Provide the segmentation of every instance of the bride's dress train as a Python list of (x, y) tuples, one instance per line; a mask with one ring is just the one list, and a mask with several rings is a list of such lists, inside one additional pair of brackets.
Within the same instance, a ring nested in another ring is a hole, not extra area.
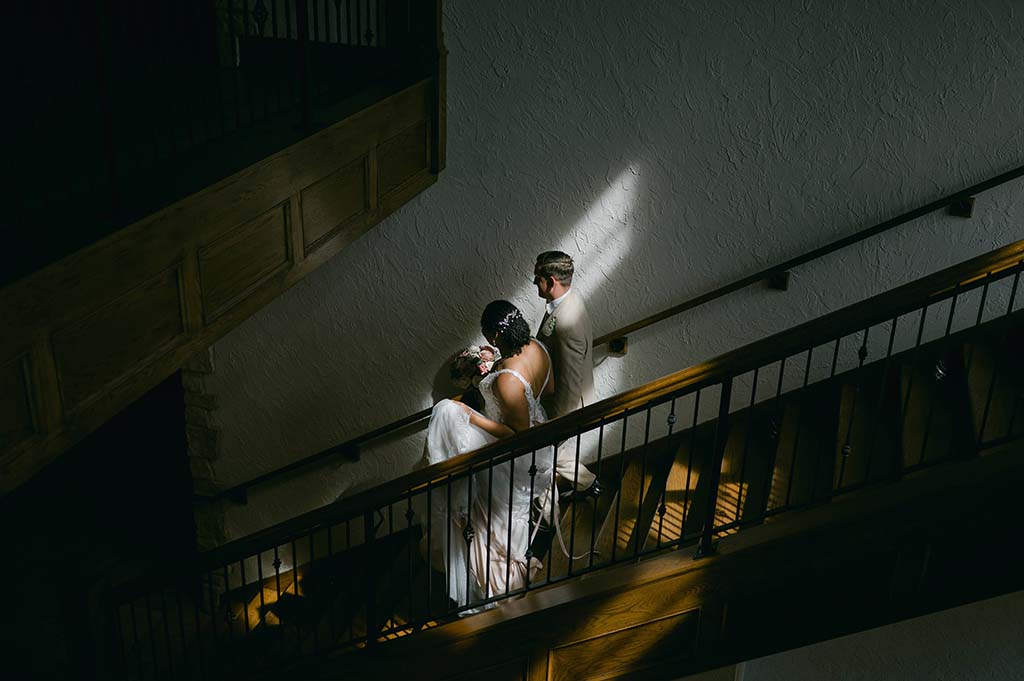
[[(430, 561), (432, 567), (446, 576), (449, 597), (461, 607), (471, 602), (517, 590), (534, 580), (542, 565), (539, 560), (525, 556), (531, 543), (530, 528), (531, 497), (541, 497), (553, 483), (554, 451), (550, 446), (527, 456), (451, 481), (450, 492), (443, 486), (431, 496)], [(433, 464), (493, 443), (497, 438), (470, 423), (468, 414), (458, 403), (442, 399), (433, 409), (427, 433), (427, 461)], [(499, 374), (511, 373), (523, 384), (530, 412), (530, 426), (547, 421), (543, 408), (535, 398), (529, 382), (515, 370), (503, 369), (491, 373), (481, 381), (479, 389), (485, 401), (484, 416), (502, 422), (500, 399), (494, 392), (493, 384)], [(473, 527), (474, 537), (467, 547), (463, 532), (467, 518)], [(530, 465), (536, 465), (536, 473), (531, 482)]]

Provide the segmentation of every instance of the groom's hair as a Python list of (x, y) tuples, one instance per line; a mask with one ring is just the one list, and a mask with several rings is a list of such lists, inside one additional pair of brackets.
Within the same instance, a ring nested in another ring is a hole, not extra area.
[(570, 285), (574, 274), (574, 266), (572, 258), (566, 253), (559, 251), (547, 251), (537, 256), (537, 260), (535, 266), (535, 275), (546, 278), (551, 277), (564, 285)]

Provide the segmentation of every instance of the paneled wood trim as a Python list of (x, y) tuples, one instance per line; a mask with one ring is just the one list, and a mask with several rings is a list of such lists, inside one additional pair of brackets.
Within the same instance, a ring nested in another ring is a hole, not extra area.
[(39, 432), (37, 411), (32, 389), (30, 355), (26, 352), (0, 365), (0, 447), (13, 448)]
[(381, 144), (378, 151), (380, 193), (382, 197), (400, 189), (409, 179), (421, 173), (430, 171), (430, 139), (427, 121), (420, 121)]
[(265, 284), (276, 274), (291, 266), (289, 227), (290, 200), (285, 200), (268, 211), (224, 234), (198, 251), (199, 271), (202, 292), (203, 320), (208, 324), (245, 298), (255, 289)]
[(367, 189), (369, 205), (371, 210), (377, 210), (380, 204), (380, 193), (378, 151), (376, 146), (370, 150), (367, 156), (367, 171), (368, 185)]
[(201, 332), (203, 324), (203, 306), (200, 274), (199, 255), (196, 249), (188, 247), (182, 255), (182, 262), (180, 274), (182, 293), (182, 313), (187, 333), (193, 336)]
[[(0, 315), (10, 332), (0, 337), (0, 358), (15, 358), (30, 351), (29, 381), (37, 416), (37, 433), (0, 452), (0, 494), (10, 491), (61, 452), (178, 368), (182, 363), (272, 300), (436, 180), (436, 175), (412, 177), (384, 203), (378, 195), (377, 145), (417, 126), (429, 125), (434, 116), (436, 79), (425, 79), (340, 122), (1, 290)], [(307, 258), (303, 241), (302, 191), (347, 166), (363, 163), (366, 209), (356, 216), (337, 216), (339, 228), (322, 240)]]
[(136, 286), (54, 332), (51, 336), (52, 351), (56, 366), (61, 398), (66, 413), (81, 408), (98, 394), (147, 362), (154, 352), (160, 352), (185, 339), (186, 326), (182, 312), (184, 307), (180, 275), (181, 263), (177, 264), (146, 279)]
[[(302, 190), (300, 197), (302, 216), (303, 252), (307, 255), (343, 232), (350, 232), (353, 225), (358, 225), (359, 219), (374, 207), (371, 201), (368, 155), (347, 164)], [(356, 229), (356, 237), (363, 231)]]
[(626, 677), (653, 668), (680, 665), (692, 659), (696, 652), (701, 609), (694, 608), (600, 634), (588, 639), (552, 648), (549, 652), (548, 677), (551, 681), (575, 681), (585, 669), (586, 678), (596, 681)]
[(433, 80), (424, 80), (340, 122), (138, 222), (74, 254), (0, 290), (0, 309), (7, 324), (19, 332), (0, 336), (0, 356), (12, 356), (25, 338), (66, 324), (98, 300), (109, 299), (110, 292), (129, 289), (150, 272), (159, 271), (179, 261), (182, 244), (213, 241), (220, 234), (261, 215), (340, 166), (366, 154), (382, 140), (386, 140), (430, 117), (429, 103)]
[(44, 335), (35, 339), (30, 352), (31, 379), (32, 391), (40, 432), (50, 433), (60, 428), (63, 414), (63, 406), (61, 402), (59, 381), (49, 335)]

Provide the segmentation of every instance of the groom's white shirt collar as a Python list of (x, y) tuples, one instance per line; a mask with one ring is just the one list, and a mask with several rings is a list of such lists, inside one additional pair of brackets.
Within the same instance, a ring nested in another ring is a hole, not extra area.
[(555, 310), (564, 300), (571, 292), (571, 286), (563, 295), (551, 301), (546, 304), (546, 312), (548, 315), (552, 314)]

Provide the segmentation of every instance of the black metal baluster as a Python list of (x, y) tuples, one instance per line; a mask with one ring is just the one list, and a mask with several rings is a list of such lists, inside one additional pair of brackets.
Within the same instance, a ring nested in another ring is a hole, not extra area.
[(372, 32), (373, 19), (371, 11), (371, 7), (370, 0), (365, 0), (366, 4), (366, 23), (365, 44), (368, 46), (372, 46), (374, 37), (373, 30)]
[(266, 629), (265, 617), (266, 607), (264, 589), (264, 577), (262, 567), (262, 553), (260, 550), (255, 557), (256, 561), (258, 586), (260, 606), (258, 621), (256, 626), (261, 626)]
[(638, 494), (638, 508), (633, 533), (635, 538), (634, 553), (634, 558), (638, 557), (643, 542), (641, 536), (641, 520), (645, 495), (646, 474), (651, 416), (651, 409), (649, 406), (646, 411), (644, 442), (641, 452), (641, 467), (640, 484)]
[(173, 655), (170, 631), (170, 617), (167, 606), (165, 590), (162, 586), (159, 590), (160, 606), (162, 614), (163, 624), (163, 630), (166, 648), (166, 654), (169, 674), (173, 675), (174, 671)]
[[(575, 499), (572, 503), (570, 533), (569, 551), (567, 569), (567, 575), (572, 575), (573, 567), (576, 524), (576, 506), (577, 502)], [(582, 428), (577, 433), (576, 440), (574, 474), (573, 485), (573, 491), (575, 491), (578, 485), (578, 481), (580, 462), (580, 440), (582, 433)]]
[[(351, 541), (351, 519), (346, 519), (345, 524), (345, 551), (350, 557), (352, 556)], [(348, 618), (348, 641), (352, 641), (354, 638), (354, 624), (353, 619), (350, 615)]]
[(373, 554), (375, 535), (375, 526), (373, 514), (373, 509), (366, 511), (363, 516), (364, 524), (364, 531), (365, 563), (364, 572), (366, 576), (365, 607), (366, 629), (366, 647), (372, 647), (376, 645), (377, 633), (379, 631), (376, 608), (376, 573)]
[[(338, 640), (336, 606), (336, 594), (332, 591), (329, 607), (329, 626), (330, 636), (329, 647), (337, 646)], [(328, 524), (327, 529), (327, 564), (332, 567), (337, 564), (334, 560), (333, 541), (333, 524)], [(331, 586), (337, 583), (338, 577), (333, 575), (330, 581)]]
[(861, 393), (861, 389), (863, 381), (863, 366), (868, 354), (868, 335), (871, 327), (866, 327), (861, 345), (858, 350), (858, 365), (855, 392), (843, 444), (839, 475), (836, 487), (842, 490), (847, 460), (852, 450), (851, 446), (852, 430), (856, 419), (857, 407)]
[[(427, 538), (426, 566), (427, 584), (427, 591), (425, 600), (426, 610), (425, 619), (429, 620), (432, 613), (432, 605), (433, 561), (432, 546), (433, 538), (432, 527), (433, 511), (431, 495), (432, 491), (432, 481), (428, 481), (426, 491), (427, 519)], [(446, 580), (445, 589), (447, 593), (448, 587), (448, 576), (450, 572), (450, 543), (451, 507), (450, 478), (449, 474), (448, 493), (448, 504), (446, 513), (448, 538), (447, 559), (445, 576)]]
[[(453, 582), (456, 577), (452, 569), (452, 543), (453, 539), (452, 534), (453, 518), (452, 514), (453, 510), (452, 499), (452, 474), (449, 472), (446, 482), (446, 512), (445, 516), (446, 522), (445, 530), (446, 534), (445, 584), (444, 588), (447, 596), (453, 596), (450, 592)], [(451, 607), (446, 599), (446, 611), (451, 612)], [(428, 506), (430, 487), (428, 482)], [(432, 594), (432, 590), (428, 588), (428, 594)], [(459, 604), (456, 602), (454, 607), (458, 608)], [(430, 578), (430, 573), (428, 573), (428, 585)]]
[(491, 591), (490, 574), (491, 552), (492, 519), (493, 509), (493, 459), (488, 464), (488, 483), (487, 524), (485, 576), (484, 599), (492, 597)]
[(624, 492), (625, 460), (625, 451), (629, 410), (627, 409), (624, 413), (622, 421), (622, 431), (620, 451), (620, 469), (619, 473), (620, 487), (620, 492), (616, 497), (616, 505), (613, 529), (612, 553), (610, 559), (611, 564), (615, 562), (617, 550), (620, 513), (622, 493)]
[[(892, 318), (891, 329), (885, 359), (884, 357), (880, 384), (872, 415), (871, 422), (873, 427), (868, 454), (865, 461), (864, 478), (864, 485), (869, 482), (875, 448), (879, 432), (883, 429), (878, 426), (881, 410), (885, 397), (885, 392), (888, 381), (890, 360), (892, 354), (899, 316)], [(848, 450), (844, 449), (844, 459), (848, 454)]]
[[(394, 583), (394, 565), (389, 565), (387, 569), (387, 585), (386, 594), (388, 611), (387, 616), (391, 623), (391, 630), (394, 631), (397, 626), (397, 621), (395, 609), (397, 604), (394, 595), (395, 590)], [(394, 541), (394, 504), (389, 502), (387, 515), (388, 519), (388, 537), (389, 541)]]
[(555, 548), (555, 542), (557, 538), (559, 529), (556, 526), (555, 518), (556, 514), (556, 507), (559, 503), (557, 484), (557, 475), (554, 467), (557, 463), (558, 450), (557, 445), (552, 445), (552, 467), (550, 470), (551, 482), (551, 486), (548, 491), (551, 501), (551, 508), (549, 522), (549, 526), (553, 533), (552, 540), (549, 546), (547, 565), (547, 582), (551, 584), (553, 562), (552, 558)]
[(274, 558), (272, 564), (275, 574), (275, 581), (276, 597), (275, 604), (277, 608), (277, 612), (276, 616), (278, 620), (277, 634), (278, 646), (279, 651), (284, 651), (284, 632), (285, 628), (283, 620), (283, 616), (281, 600), (282, 596), (280, 568), (282, 564), (279, 554), (279, 547), (275, 543), (274, 550)]
[(130, 600), (129, 603), (133, 633), (133, 649), (136, 655), (139, 669), (138, 679), (141, 679), (145, 677), (144, 670), (143, 656), (140, 646), (136, 609), (134, 600)]
[(313, 9), (312, 14), (313, 28), (313, 32), (312, 36), (315, 42), (320, 42), (320, 26), (318, 6), (315, 0), (313, 0)]
[[(803, 415), (807, 400), (805, 394), (801, 394), (802, 400), (797, 415), (797, 426), (792, 450), (791, 463), (787, 484), (787, 488), (785, 500), (785, 507), (790, 507), (792, 489), (797, 463), (799, 446), (802, 430), (802, 425), (804, 420)], [(812, 360), (813, 346), (808, 350), (805, 372), (801, 388), (801, 393), (807, 388), (809, 380), (809, 372)]]
[(179, 627), (180, 645), (182, 664), (187, 667), (186, 635), (182, 599), (182, 587), (180, 586), (175, 590), (176, 606)]
[(342, 0), (333, 0), (335, 9), (336, 24), (335, 27), (335, 43), (340, 45), (342, 41), (341, 38), (341, 10)]
[(151, 647), (152, 661), (153, 662), (154, 676), (156, 676), (159, 665), (156, 641), (156, 635), (154, 629), (152, 608), (151, 599), (151, 595), (148, 591), (145, 596), (145, 605), (147, 613), (147, 624)]
[[(528, 535), (530, 541), (534, 537), (533, 507), (535, 499), (535, 477), (537, 472), (536, 459), (536, 448), (531, 453), (531, 465), (528, 471), (530, 478), (530, 490), (529, 501), (531, 508), (528, 520)], [(529, 542), (526, 554), (526, 559), (528, 568), (526, 572), (525, 588), (529, 590), (531, 573), (529, 566), (532, 560), (533, 552), (532, 541)], [(537, 524), (540, 523), (543, 512), (543, 504), (538, 510)]]
[[(927, 447), (930, 437), (936, 399), (933, 395), (929, 401), (929, 406), (928, 415), (926, 419), (925, 431), (923, 435), (921, 449), (919, 457), (919, 465), (923, 465), (926, 454)], [(947, 338), (950, 334), (955, 312), (957, 300), (961, 289), (961, 284), (958, 283), (954, 289), (954, 293), (951, 302), (946, 327), (943, 338)], [(949, 436), (952, 440), (952, 431)]]
[(228, 22), (231, 63), (229, 71), (232, 83), (233, 101), (233, 106), (236, 130), (241, 129), (240, 90), (239, 84), (238, 41), (235, 31), (234, 14), (234, 8), (235, 0), (228, 0)]
[(301, 102), (301, 112), (302, 128), (305, 134), (310, 134), (312, 130), (312, 96), (311, 87), (312, 83), (310, 63), (309, 24), (307, 0), (299, 0), (296, 6), (296, 18), (300, 51), (300, 71), (299, 78)]
[(223, 573), (225, 588), (224, 593), (221, 598), (221, 605), (224, 609), (225, 624), (227, 629), (227, 639), (230, 643), (234, 640), (233, 619), (231, 616), (231, 601), (229, 596), (230, 590), (230, 584), (228, 566), (224, 564), (223, 569)]
[(118, 658), (115, 675), (122, 672), (127, 673), (127, 654), (125, 646), (125, 634), (122, 623), (122, 614), (123, 604), (115, 605), (113, 616), (114, 634), (118, 644)]
[[(595, 497), (594, 502), (594, 516), (591, 525), (590, 552), (588, 562), (588, 569), (592, 568), (594, 563), (597, 526), (598, 522), (597, 513), (597, 500)], [(603, 439), (604, 417), (602, 416), (599, 423), (598, 448), (594, 472), (600, 480), (601, 468), (601, 463)]]
[(346, 44), (351, 46), (353, 43), (352, 18), (352, 0), (345, 0), (346, 10), (346, 27), (347, 39)]
[(382, 47), (386, 44), (384, 38), (385, 26), (383, 4), (380, 0), (378, 0), (376, 4), (377, 22), (377, 34), (376, 47)]
[[(667, 477), (671, 475), (671, 468), (674, 462), (669, 462), (670, 469), (666, 476), (666, 485), (663, 487), (659, 505), (657, 510), (658, 518), (658, 531), (656, 548), (661, 549), (663, 531), (664, 517), (667, 512), (667, 506), (666, 502), (667, 494)], [(666, 443), (671, 455), (672, 436), (674, 427), (677, 420), (675, 412), (676, 398), (673, 397), (670, 408), (670, 413), (667, 418), (667, 422), (668, 432), (666, 438)]]
[(249, 125), (252, 126), (255, 120), (255, 110), (252, 73), (248, 66), (248, 61), (242, 64), (242, 54), (241, 39), (249, 37), (249, 14), (248, 0), (243, 0), (241, 32), (239, 43), (239, 75), (243, 88), (243, 96), (248, 100), (249, 120)]
[(695, 559), (715, 553), (714, 530), (721, 470), (728, 438), (728, 421), (733, 380), (730, 376), (722, 384), (720, 399), (720, 405), (715, 430), (711, 471), (711, 476), (702, 532), (695, 555)]
[[(769, 508), (772, 483), (775, 476), (775, 465), (777, 461), (778, 447), (784, 416), (781, 397), (787, 356), (780, 360), (779, 374), (773, 408), (775, 414), (769, 425), (770, 430), (769, 434), (771, 439), (775, 441), (775, 446), (770, 449), (768, 472), (764, 483), (763, 496), (764, 511), (761, 517), (767, 517)], [(833, 363), (833, 373), (835, 369), (835, 363)], [(837, 350), (839, 342), (837, 338)]]
[[(311, 623), (313, 642), (313, 648), (314, 654), (319, 654), (319, 624), (318, 620), (314, 619)], [(308, 564), (310, 568), (315, 570), (314, 566), (315, 562), (315, 545), (314, 538), (315, 530), (311, 530), (309, 536), (309, 560)]]
[[(300, 597), (299, 570), (299, 564), (297, 551), (296, 540), (292, 539), (290, 543), (292, 559), (292, 586), (297, 605)], [(301, 618), (295, 617), (296, 649), (297, 653), (301, 654), (302, 648), (302, 627)]]
[[(515, 492), (515, 464), (516, 456), (512, 456), (509, 461), (509, 476), (508, 507), (506, 549), (506, 560), (505, 591), (506, 596), (510, 591), (510, 575), (512, 536), (513, 514), (513, 499)], [(526, 570), (529, 571), (529, 559), (527, 559)]]
[(743, 493), (746, 469), (750, 443), (750, 438), (754, 416), (754, 411), (759, 372), (760, 367), (755, 369), (753, 376), (751, 396), (746, 421), (746, 428), (737, 495), (735, 522), (739, 522), (743, 505)]
[[(240, 588), (239, 590), (242, 598), (246, 598), (245, 592), (246, 580), (244, 561), (244, 559), (239, 561), (241, 582)], [(248, 611), (248, 599), (243, 602), (243, 613), (244, 633), (247, 635), (251, 628)]]
[(467, 474), (467, 508), (464, 529), (464, 539), (466, 546), (466, 604), (468, 605), (472, 602), (470, 594), (471, 592), (471, 572), (470, 567), (472, 563), (471, 556), (471, 546), (472, 538), (465, 528), (470, 527), (472, 514), (472, 495), (473, 467), (470, 463)]
[(356, 37), (357, 45), (362, 45), (362, 11), (360, 5), (359, 0), (355, 0), (356, 10)]
[(198, 660), (197, 658), (199, 675), (201, 679), (206, 679), (205, 657), (204, 646), (202, 637), (201, 614), (201, 608), (200, 603), (203, 597), (202, 590), (201, 577), (195, 585), (195, 589), (194, 593), (196, 596), (193, 601), (194, 610), (195, 636)]
[[(902, 401), (902, 408), (900, 418), (900, 431), (901, 435), (905, 431), (906, 417), (908, 410), (914, 384), (914, 365), (912, 362), (906, 393)], [(921, 310), (921, 315), (919, 320), (918, 329), (915, 342), (914, 349), (918, 348), (921, 344), (925, 324), (927, 315), (928, 303)], [(898, 475), (902, 475), (903, 465), (901, 460)]]
[(694, 408), (692, 420), (689, 453), (688, 458), (687, 471), (685, 483), (683, 504), (681, 516), (681, 523), (679, 540), (682, 541), (685, 536), (686, 521), (688, 520), (690, 488), (694, 454), (696, 446), (697, 428), (697, 423), (699, 415), (699, 410), (701, 390), (699, 388), (695, 394)]
[(209, 608), (211, 624), (211, 629), (213, 637), (212, 648), (215, 655), (219, 644), (219, 634), (217, 630), (216, 622), (218, 614), (218, 610), (215, 598), (213, 579), (214, 576), (213, 571), (207, 574), (207, 579), (209, 599)]
[[(407, 521), (407, 567), (408, 589), (408, 599), (409, 627), (414, 626), (416, 622), (414, 604), (414, 583), (413, 552), (414, 542), (412, 528), (412, 522), (415, 514), (412, 508), (412, 501), (413, 491), (409, 489), (407, 499), (407, 507), (405, 512), (405, 516)], [(428, 553), (427, 561), (429, 570), (430, 553)]]

